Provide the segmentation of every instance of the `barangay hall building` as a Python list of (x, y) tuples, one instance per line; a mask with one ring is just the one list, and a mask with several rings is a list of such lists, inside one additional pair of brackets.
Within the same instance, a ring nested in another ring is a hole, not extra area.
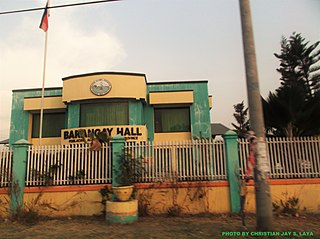
[[(82, 139), (79, 134), (79, 128), (87, 133), (105, 131), (111, 136), (120, 135), (131, 141), (178, 141), (211, 137), (210, 116), (210, 110), (212, 106), (212, 99), (208, 94), (208, 81), (162, 82), (147, 82), (146, 74), (115, 72), (100, 72), (71, 76), (63, 78), (63, 87), (49, 88), (45, 89), (43, 105), (44, 112), (41, 145), (51, 145), (81, 143)], [(21, 139), (26, 139), (33, 145), (39, 145), (39, 136), (41, 101), (41, 89), (13, 89), (10, 135), (9, 141), (10, 145)]]

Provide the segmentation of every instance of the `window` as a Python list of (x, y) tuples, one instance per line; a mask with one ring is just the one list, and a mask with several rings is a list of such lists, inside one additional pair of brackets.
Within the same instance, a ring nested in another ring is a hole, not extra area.
[[(64, 111), (59, 113), (44, 113), (43, 116), (42, 137), (60, 137), (61, 133), (61, 129), (65, 129), (65, 115)], [(39, 138), (40, 120), (40, 113), (37, 113), (32, 115), (32, 138)]]
[(154, 119), (155, 131), (156, 133), (163, 132), (190, 132), (191, 127), (190, 124), (190, 111), (189, 107), (186, 107), (182, 108), (155, 108), (154, 111)]
[(109, 102), (107, 103), (94, 103), (82, 104), (81, 106), (80, 127), (96, 126), (119, 125), (129, 125), (128, 108), (128, 103), (124, 102)]

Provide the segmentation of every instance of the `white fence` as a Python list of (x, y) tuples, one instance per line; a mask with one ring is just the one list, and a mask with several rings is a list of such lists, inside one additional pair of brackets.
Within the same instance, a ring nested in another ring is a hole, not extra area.
[[(309, 178), (320, 177), (320, 137), (302, 137), (300, 138), (267, 138), (267, 153), (269, 154), (270, 170), (270, 178), (274, 179), (289, 178)], [(244, 178), (246, 166), (246, 160), (248, 156), (249, 149), (249, 145), (248, 141), (241, 139), (243, 140), (239, 140), (239, 148), (240, 160), (241, 176)]]
[(88, 184), (111, 183), (111, 151), (109, 145), (103, 145), (101, 151), (92, 151), (88, 145), (63, 145), (65, 146), (56, 145), (54, 146), (30, 146), (28, 152), (28, 157), (26, 177), (26, 186), (60, 185)]
[(162, 182), (167, 180), (188, 181), (227, 180), (226, 172), (224, 142), (221, 140), (188, 140), (190, 141), (157, 143), (149, 142), (133, 143), (127, 142), (125, 147), (127, 152), (135, 158), (137, 159), (141, 159), (142, 173), (141, 177), (137, 180), (140, 182)]
[[(141, 159), (142, 174), (136, 181), (141, 182), (160, 182), (173, 180), (182, 181), (198, 181), (227, 180), (226, 167), (225, 145), (223, 140), (188, 140), (190, 141), (156, 143), (152, 142), (142, 142), (138, 143), (126, 142), (125, 149), (136, 159)], [(112, 177), (112, 160), (110, 145), (104, 145), (101, 151), (92, 151), (88, 145), (69, 145), (57, 146), (44, 146), (40, 147), (30, 146), (28, 150), (28, 156), (26, 178), (26, 186), (63, 185), (111, 183)], [(270, 162), (270, 179), (303, 178), (320, 178), (320, 138), (314, 137), (306, 137), (304, 138), (267, 138), (267, 145)], [(11, 179), (12, 161), (13, 154), (10, 148), (0, 148), (0, 187), (8, 187)], [(237, 141), (240, 161), (240, 176), (244, 178), (249, 148), (249, 142), (241, 139)]]
[(0, 187), (8, 187), (9, 184), (11, 180), (12, 164), (12, 158), (13, 154), (11, 149), (7, 147), (2, 147), (4, 148), (0, 148)]

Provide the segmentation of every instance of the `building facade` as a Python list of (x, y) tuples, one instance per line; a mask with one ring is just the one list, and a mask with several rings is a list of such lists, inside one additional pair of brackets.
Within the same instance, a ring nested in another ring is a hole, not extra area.
[(13, 90), (9, 145), (11, 145), (20, 139), (26, 139), (33, 145), (39, 145), (40, 111), (42, 103), (44, 111), (41, 145), (47, 145), (81, 143), (83, 140), (79, 132), (84, 132), (87, 137), (91, 133), (105, 132), (109, 135), (114, 136), (119, 134), (132, 141), (169, 141), (195, 139), (211, 137), (210, 118), (211, 98), (208, 94), (208, 81), (170, 82), (148, 83), (145, 74), (114, 72), (101, 72), (72, 76), (63, 78), (63, 87), (45, 89), (43, 102), (41, 98), (41, 89), (33, 89)]

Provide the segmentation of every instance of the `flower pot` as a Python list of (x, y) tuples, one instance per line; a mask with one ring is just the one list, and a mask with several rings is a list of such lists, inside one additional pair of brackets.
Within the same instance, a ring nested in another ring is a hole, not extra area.
[(112, 187), (113, 194), (115, 195), (118, 200), (124, 202), (129, 200), (132, 194), (133, 190), (133, 185), (129, 186), (122, 186)]

